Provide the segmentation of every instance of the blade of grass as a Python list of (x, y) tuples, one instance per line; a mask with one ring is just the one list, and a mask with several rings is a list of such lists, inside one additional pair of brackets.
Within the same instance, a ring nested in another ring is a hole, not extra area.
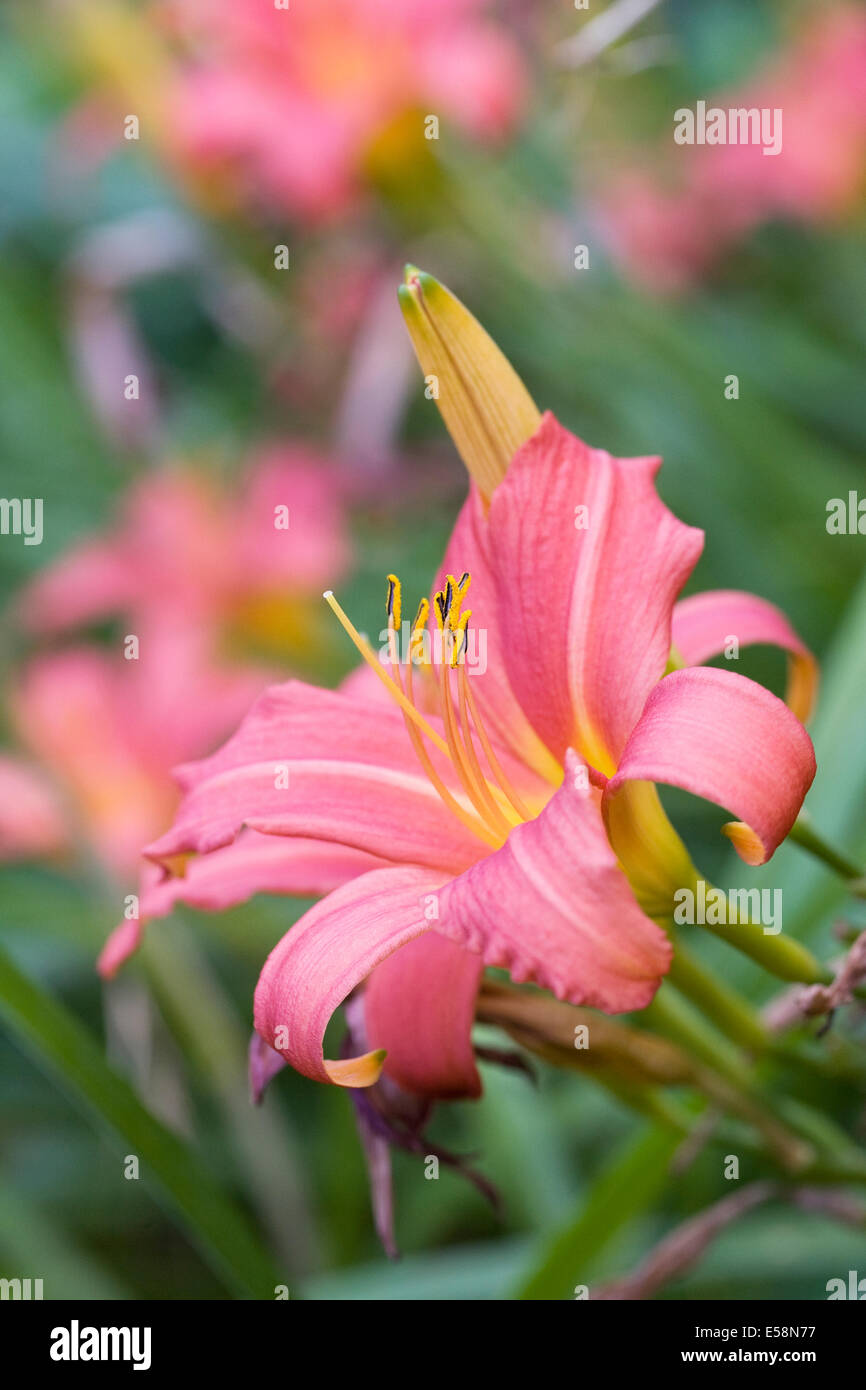
[(0, 1013), (12, 1034), (39, 1063), (50, 1072), (74, 1099), (84, 1104), (110, 1134), (139, 1158), (142, 1178), (180, 1223), (203, 1258), (230, 1290), (242, 1297), (272, 1298), (280, 1277), (241, 1210), (218, 1188), (201, 1158), (146, 1110), (128, 1083), (108, 1067), (98, 1045), (78, 1020), (62, 1005), (21, 972), (5, 951), (0, 948)]
[(191, 936), (176, 922), (169, 932), (151, 932), (143, 952), (144, 963), (165, 1016), (186, 1057), (193, 1065), (220, 1107), (229, 1143), (238, 1157), (241, 1175), (279, 1258), (289, 1276), (304, 1274), (317, 1263), (317, 1240), (304, 1187), (297, 1142), (276, 1106), (253, 1107), (246, 1073), (249, 1032), (244, 1031), (205, 954), (197, 948)]
[(659, 1125), (640, 1130), (636, 1138), (631, 1138), (611, 1165), (595, 1181), (575, 1218), (557, 1232), (534, 1263), (534, 1267), (513, 1295), (521, 1300), (560, 1300), (571, 1296), (575, 1285), (586, 1282), (593, 1263), (615, 1235), (650, 1205), (664, 1184), (672, 1158), (682, 1138), (677, 1131)]

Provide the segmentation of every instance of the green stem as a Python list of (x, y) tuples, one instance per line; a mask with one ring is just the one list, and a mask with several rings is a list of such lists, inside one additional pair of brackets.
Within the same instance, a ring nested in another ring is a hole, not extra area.
[(805, 946), (793, 938), (781, 933), (769, 934), (758, 924), (747, 918), (723, 924), (700, 923), (706, 930), (741, 951), (777, 978), (790, 982), (811, 984), (832, 982), (832, 975)]
[(861, 1083), (866, 1077), (866, 1060), (861, 1057), (856, 1048), (846, 1047), (836, 1038), (834, 1055), (808, 1053), (791, 1042), (774, 1037), (752, 1005), (728, 985), (712, 976), (682, 945), (682, 937), (678, 934), (674, 959), (667, 978), (695, 1006), (733, 1043), (748, 1053), (771, 1057), (783, 1064), (805, 1066), (818, 1075), (841, 1077)]
[(751, 1089), (753, 1080), (750, 1069), (734, 1045), (687, 1002), (669, 980), (663, 983), (650, 1005), (644, 1010), (641, 1017), (663, 1036), (668, 1038), (684, 1049), (693, 1060), (698, 1060), (744, 1092)]
[(812, 1134), (802, 1135), (802, 1125), (792, 1124), (789, 1116), (780, 1114), (774, 1099), (758, 1087), (750, 1068), (730, 1042), (680, 995), (670, 981), (665, 981), (644, 1014), (658, 1031), (685, 1049), (693, 1060), (700, 1062), (703, 1076), (702, 1084), (727, 1110), (747, 1120), (762, 1136), (768, 1148), (789, 1172), (802, 1170), (815, 1158)]
[(759, 1053), (766, 1050), (771, 1041), (769, 1032), (749, 1003), (728, 986), (710, 975), (698, 961), (686, 950), (678, 938), (674, 957), (668, 977), (681, 993), (706, 1014), (725, 1036), (744, 1050)]
[(815, 1145), (818, 1152), (815, 1167), (818, 1173), (831, 1179), (866, 1182), (866, 1153), (854, 1143), (841, 1127), (829, 1116), (793, 1098), (783, 1096), (778, 1098), (778, 1111), (784, 1121)]
[(861, 896), (866, 896), (866, 883), (864, 883), (864, 870), (845, 855), (833, 847), (814, 827), (810, 818), (806, 812), (801, 812), (789, 833), (790, 839), (829, 867), (838, 875), (847, 881), (851, 890)]

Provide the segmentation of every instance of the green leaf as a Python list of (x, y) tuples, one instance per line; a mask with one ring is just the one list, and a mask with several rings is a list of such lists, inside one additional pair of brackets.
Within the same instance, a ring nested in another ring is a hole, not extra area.
[(141, 1176), (182, 1225), (204, 1259), (230, 1289), (242, 1297), (273, 1298), (275, 1285), (283, 1282), (241, 1211), (215, 1184), (201, 1158), (146, 1110), (128, 1083), (107, 1065), (97, 1044), (74, 1016), (20, 971), (8, 955), (0, 947), (0, 1012), (13, 1034), (45, 1069), (52, 1073), (76, 1101), (83, 1102), (115, 1139), (140, 1159)]
[(285, 1270), (284, 1283), (314, 1262), (317, 1240), (312, 1218), (313, 1206), (305, 1191), (297, 1138), (277, 1106), (251, 1106), (247, 1075), (248, 1028), (245, 1032), (206, 955), (197, 948), (191, 935), (175, 921), (167, 931), (150, 932), (142, 956), (163, 1013), (183, 1053), (219, 1107), (228, 1149), (236, 1155), (241, 1177), (274, 1250)]
[(673, 1130), (654, 1126), (639, 1132), (637, 1139), (631, 1138), (615, 1160), (594, 1183), (578, 1214), (550, 1240), (532, 1272), (516, 1291), (515, 1298), (527, 1300), (558, 1300), (569, 1297), (576, 1283), (585, 1283), (593, 1262), (615, 1234), (649, 1206), (664, 1184), (672, 1157), (682, 1138)]

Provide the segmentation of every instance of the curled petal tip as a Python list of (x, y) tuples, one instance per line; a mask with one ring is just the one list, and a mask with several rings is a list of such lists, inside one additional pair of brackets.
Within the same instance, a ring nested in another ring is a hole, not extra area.
[(743, 821), (727, 822), (722, 828), (723, 832), (731, 841), (734, 847), (744, 862), (753, 867), (761, 865), (768, 857), (764, 846), (760, 838), (752, 828)]
[(346, 1087), (358, 1088), (371, 1086), (378, 1080), (387, 1054), (384, 1049), (378, 1049), (356, 1057), (338, 1061), (324, 1060), (324, 1067), (332, 1083)]
[(808, 722), (816, 705), (820, 676), (817, 660), (807, 649), (799, 653), (792, 653), (789, 659), (789, 665), (786, 701), (792, 711), (804, 724)]

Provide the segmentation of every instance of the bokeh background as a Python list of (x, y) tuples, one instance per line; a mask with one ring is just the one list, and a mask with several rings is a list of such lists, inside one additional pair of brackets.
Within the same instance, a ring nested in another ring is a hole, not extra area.
[[(397, 0), (293, 0), (287, 12), (248, 0), (71, 0), (37, 6), (7, 0), (0, 23), (0, 463), (3, 497), (44, 499), (43, 543), (2, 535), (2, 748), (0, 1274), (45, 1278), (45, 1297), (227, 1299), (279, 1281), (297, 1298), (513, 1298), (570, 1231), (581, 1260), (566, 1255), (560, 1282), (625, 1273), (666, 1229), (720, 1196), (717, 1171), (699, 1159), (644, 1200), (633, 1172), (614, 1219), (591, 1231), (576, 1224), (639, 1122), (587, 1079), (538, 1067), (537, 1081), (486, 1064), (484, 1101), (439, 1109), (434, 1132), (444, 1146), (467, 1153), (503, 1194), (500, 1216), (456, 1173), (427, 1182), (417, 1159), (395, 1157), (399, 1265), (387, 1262), (373, 1232), (364, 1162), (346, 1095), (284, 1072), (256, 1112), (246, 1098), (246, 1054), (253, 988), (264, 956), (306, 904), (265, 897), (216, 917), (183, 910), (153, 928), (140, 960), (106, 990), (94, 972), (95, 956), (137, 884), (135, 852), (172, 814), (171, 764), (216, 745), (265, 681), (295, 672), (334, 685), (354, 663), (319, 594), (332, 583), (361, 629), (379, 633), (386, 570), (401, 575), (408, 604), (426, 591), (465, 489), (465, 476), (413, 361), (394, 293), (406, 260), (428, 269), (464, 299), (511, 358), (536, 400), (592, 444), (623, 455), (662, 453), (661, 493), (675, 513), (708, 532), (693, 588), (744, 587), (777, 602), (826, 665), (815, 735), (820, 769), (809, 809), (852, 853), (865, 852), (866, 538), (827, 534), (827, 501), (865, 488), (863, 378), (866, 343), (866, 8), (814, 0), (671, 0), (653, 5)], [(772, 1204), (737, 1223), (665, 1298), (823, 1298), (826, 1280), (863, 1264), (863, 1232)], [(701, 101), (783, 108), (783, 151), (683, 149), (672, 142), (673, 110)], [(830, 876), (785, 847), (762, 881), (784, 890), (786, 927), (826, 954), (839, 914), (856, 923)], [(667, 801), (699, 863), (722, 882), (731, 869), (715, 811), (673, 795)], [(260, 517), (288, 487), (299, 546), (288, 559), (262, 551)], [(759, 1002), (773, 991), (754, 968), (711, 940), (704, 956)], [(782, 690), (781, 659), (745, 651), (739, 668)], [(125, 1155), (142, 1155), (140, 1180), (123, 1178)], [(128, 635), (142, 637), (141, 661), (123, 659)], [(133, 1090), (112, 1090), (105, 1061)]]

